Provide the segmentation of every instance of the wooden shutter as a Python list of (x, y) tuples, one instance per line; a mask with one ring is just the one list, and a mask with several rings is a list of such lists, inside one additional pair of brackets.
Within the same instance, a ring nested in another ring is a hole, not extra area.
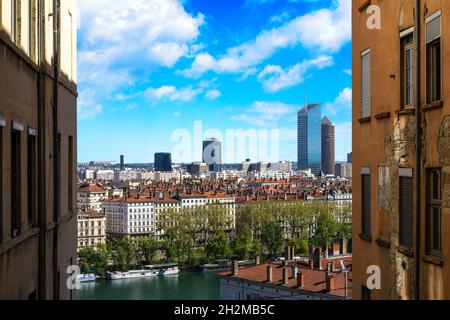
[(362, 100), (361, 117), (364, 118), (369, 117), (371, 112), (371, 83), (370, 76), (371, 70), (370, 66), (371, 62), (370, 55), (370, 51), (365, 51), (362, 56), (362, 72), (361, 79), (362, 83), (361, 84), (362, 88), (361, 92), (362, 96)]
[(441, 37), (441, 17), (439, 16), (434, 19), (428, 22), (426, 26), (426, 39), (427, 43), (431, 42)]
[(362, 175), (362, 229), (362, 233), (366, 235), (370, 235), (371, 225), (371, 204), (370, 175)]
[(409, 249), (413, 249), (413, 215), (414, 211), (413, 204), (413, 179), (410, 177), (400, 177), (399, 183), (400, 187), (399, 194), (399, 238), (400, 246)]

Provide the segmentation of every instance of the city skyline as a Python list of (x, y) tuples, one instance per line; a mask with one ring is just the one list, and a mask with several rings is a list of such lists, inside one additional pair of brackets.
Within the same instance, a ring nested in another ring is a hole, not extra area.
[[(204, 131), (213, 128), (225, 133), (227, 129), (248, 129), (275, 128), (280, 130), (280, 160), (296, 161), (296, 113), (307, 101), (319, 101), (324, 107), (324, 113), (336, 126), (336, 159), (344, 161), (351, 150), (351, 73), (350, 0), (312, 2), (272, 1), (234, 1), (205, 3), (197, 0), (185, 1), (155, 1), (164, 10), (171, 8), (170, 12), (154, 19), (155, 11), (143, 4), (139, 12), (124, 4), (99, 1), (99, 10), (92, 10), (90, 1), (79, 1), (80, 23), (78, 42), (79, 77), (78, 138), (78, 161), (83, 162), (95, 159), (116, 159), (118, 154), (126, 154), (129, 162), (150, 162), (155, 152), (171, 152), (176, 143), (171, 141), (171, 134), (178, 129), (185, 129), (193, 133), (194, 121), (203, 121)], [(105, 30), (98, 23), (102, 21), (109, 26), (113, 25), (101, 7), (124, 11), (126, 20), (139, 20), (123, 29), (117, 25), (112, 32), (98, 34), (97, 30)], [(114, 149), (108, 144), (99, 144), (95, 150), (89, 147), (94, 137), (100, 141), (114, 141)], [(324, 29), (324, 37), (311, 38), (308, 34), (310, 29)], [(174, 162), (194, 162), (202, 158), (180, 158), (174, 155)], [(183, 32), (170, 27), (172, 21), (182, 26)], [(145, 54), (136, 48), (136, 42), (146, 47)], [(106, 77), (112, 80), (106, 86), (102, 79)], [(326, 34), (332, 27), (339, 30)], [(141, 19), (133, 19), (139, 14)]]

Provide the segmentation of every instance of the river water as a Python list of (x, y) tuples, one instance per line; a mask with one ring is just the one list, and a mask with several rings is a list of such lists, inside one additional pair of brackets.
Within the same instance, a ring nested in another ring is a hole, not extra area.
[(76, 290), (74, 297), (77, 300), (218, 300), (220, 297), (220, 286), (219, 277), (213, 272), (184, 272), (177, 275), (137, 279), (118, 280), (114, 281), (103, 280), (93, 283), (81, 283), (81, 290)]

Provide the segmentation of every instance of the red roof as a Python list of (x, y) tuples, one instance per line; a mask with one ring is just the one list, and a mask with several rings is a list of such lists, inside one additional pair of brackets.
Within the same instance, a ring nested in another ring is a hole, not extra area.
[(78, 192), (82, 192), (97, 193), (106, 193), (106, 189), (101, 186), (97, 184), (91, 184), (87, 185), (82, 185), (78, 187)]
[[(272, 264), (272, 285), (276, 285), (301, 291), (308, 291), (314, 293), (328, 294), (334, 296), (345, 298), (345, 273), (333, 272), (335, 283), (335, 289), (331, 291), (326, 291), (326, 277), (327, 271), (323, 270), (313, 269), (297, 264), (298, 272), (302, 272), (304, 276), (304, 285), (300, 288), (297, 287), (297, 279), (291, 277), (291, 269), (289, 266), (289, 278), (287, 286), (283, 285), (283, 267), (279, 264)], [(233, 276), (230, 271), (222, 272), (217, 275), (226, 278), (240, 279), (254, 282), (267, 284), (267, 268), (269, 264), (263, 264), (239, 269), (239, 273), (237, 276)], [(351, 279), (352, 279), (351, 273), (349, 271), (347, 284), (348, 296), (351, 297), (352, 283)]]

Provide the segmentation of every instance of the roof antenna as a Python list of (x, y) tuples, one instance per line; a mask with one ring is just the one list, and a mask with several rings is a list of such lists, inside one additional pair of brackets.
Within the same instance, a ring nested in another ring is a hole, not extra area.
[(305, 84), (304, 93), (305, 107), (307, 107), (307, 88)]

